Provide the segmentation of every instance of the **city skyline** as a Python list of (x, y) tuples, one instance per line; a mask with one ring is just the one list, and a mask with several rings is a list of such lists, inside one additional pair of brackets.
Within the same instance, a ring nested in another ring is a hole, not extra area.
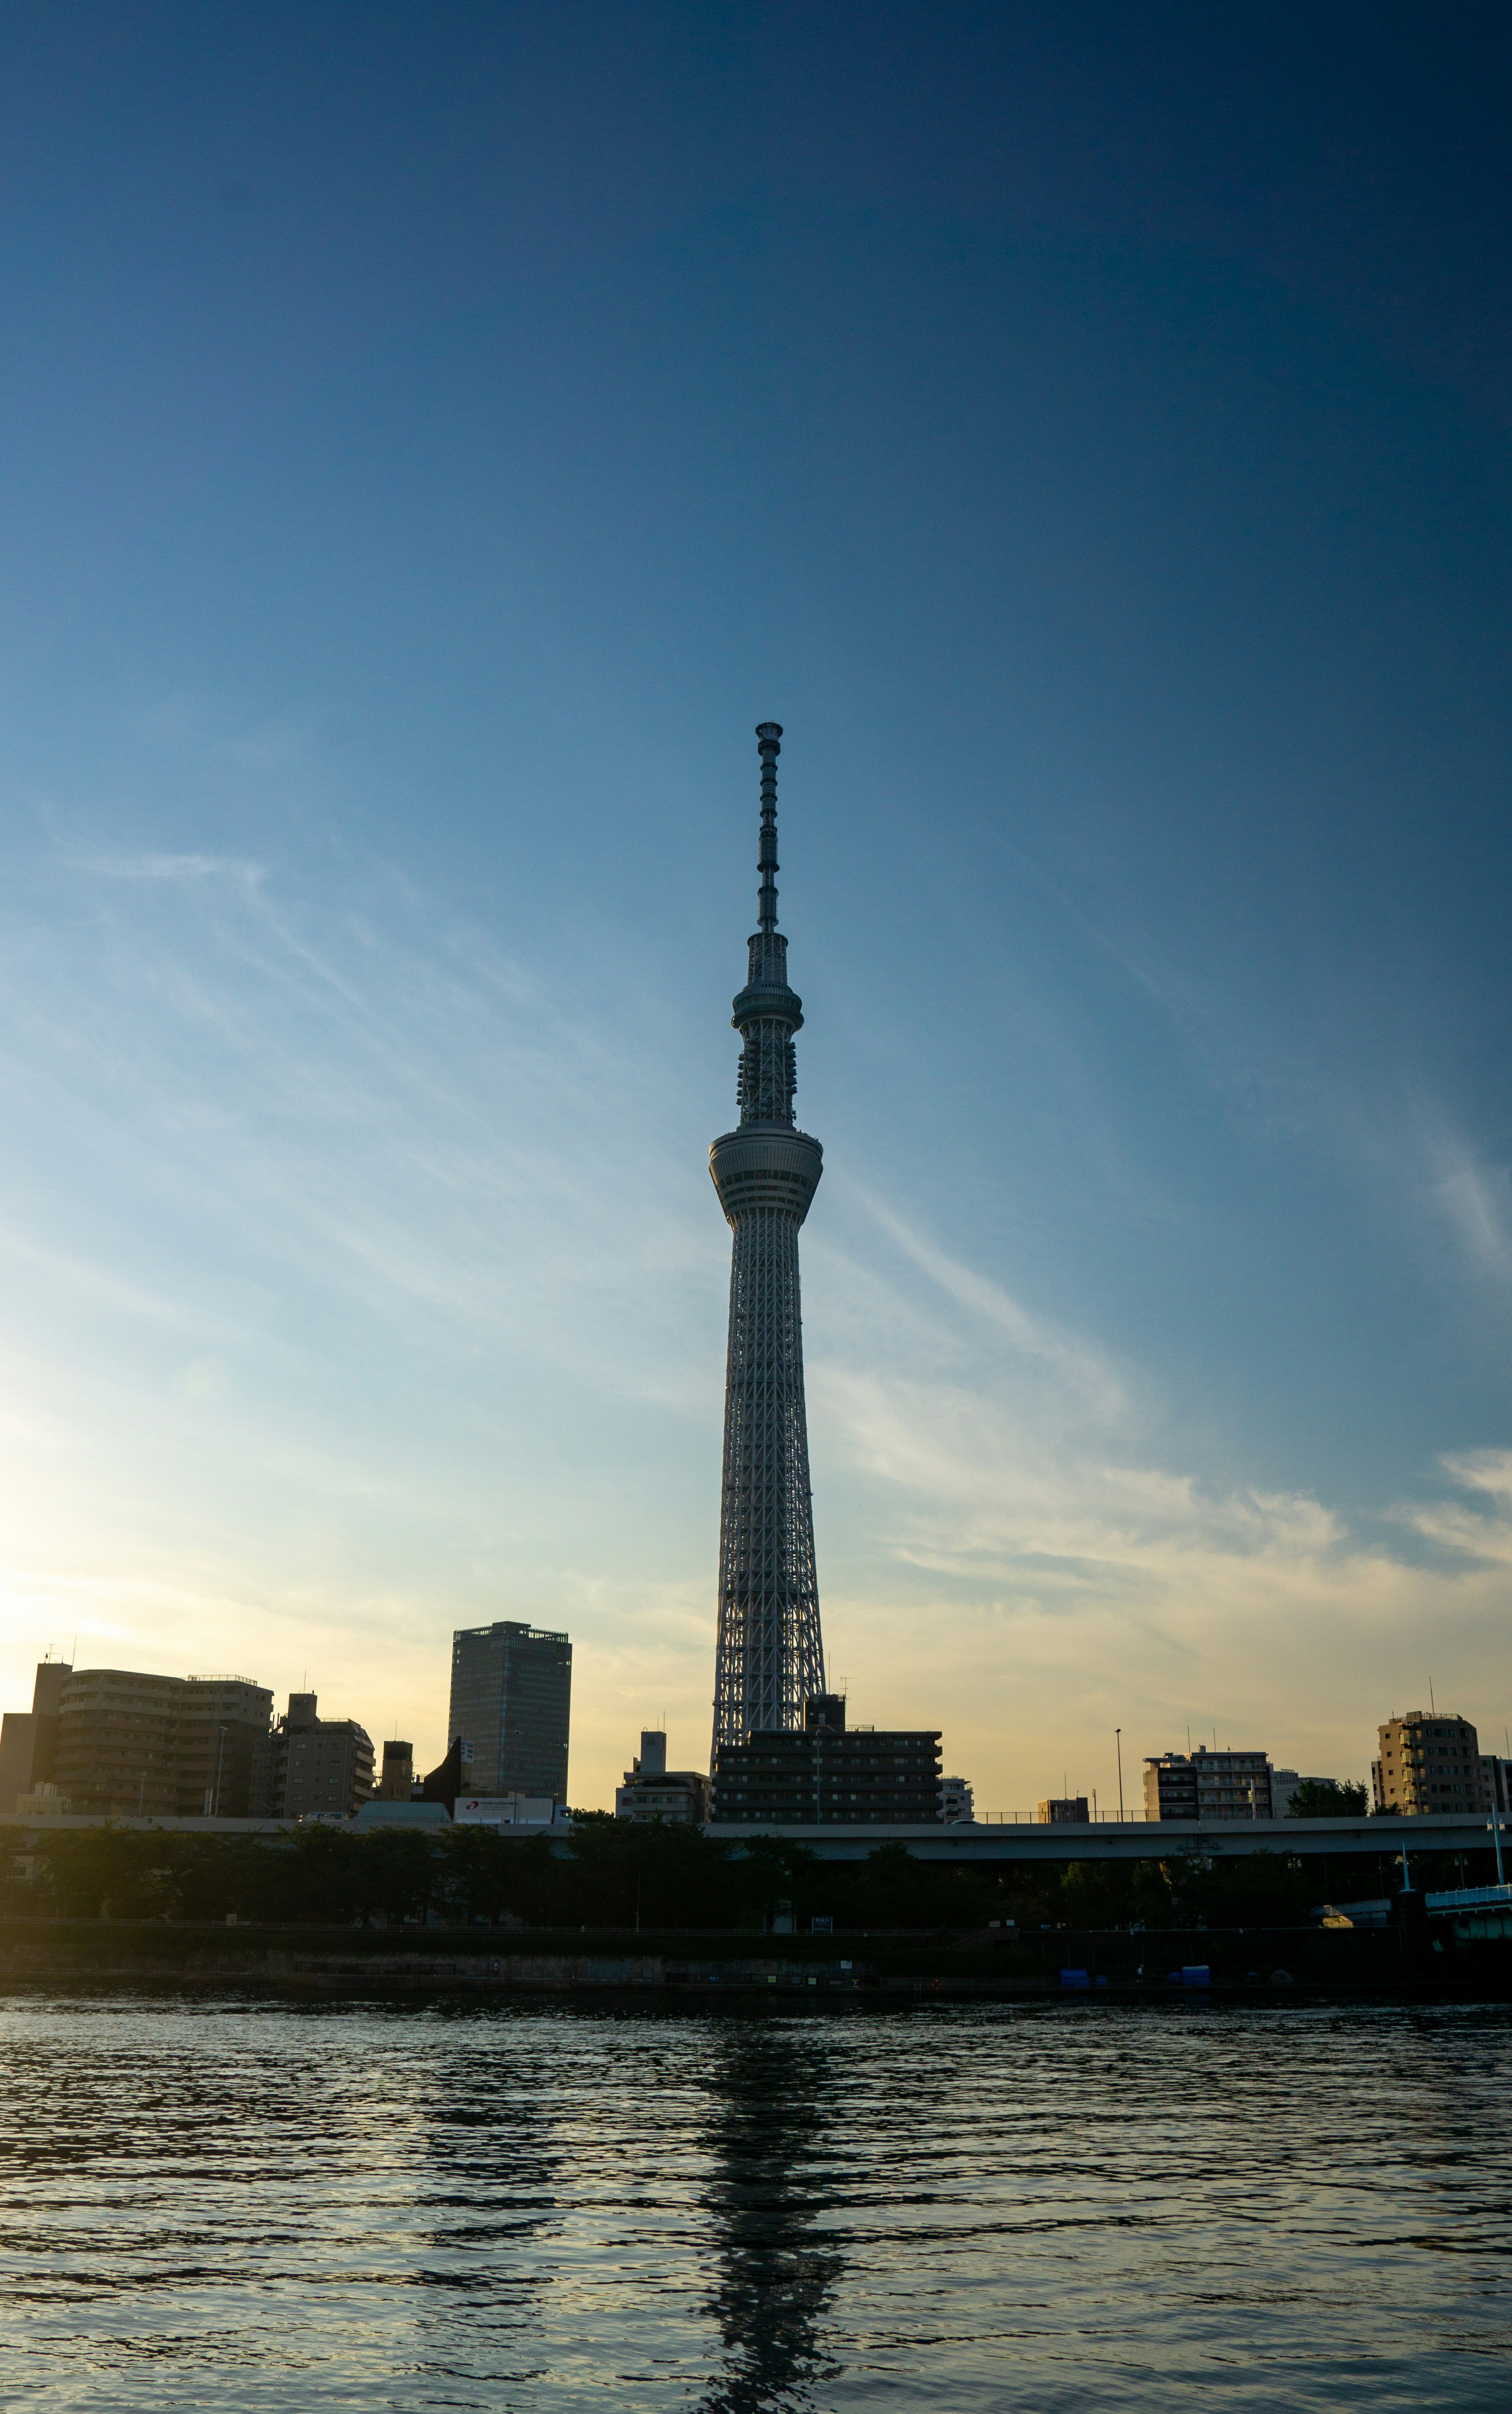
[(804, 941), (804, 1116), (826, 1143), (823, 1208), (804, 1229), (809, 1439), (829, 1671), (878, 1725), (936, 1724), (984, 1810), (1114, 1785), (1114, 1728), (1139, 1756), (1204, 1734), (1302, 1768), (1366, 1779), (1378, 1723), (1437, 1694), (1498, 1745), (1512, 1716), (1512, 1123), (1506, 974), (1506, 357), (1499, 86), (1470, 28), (1433, 46), (1312, 29), (1299, 85), (1282, 22), (1152, 34), (1112, 9), (1052, 26), (1013, 10), (704, 22), (650, 7), (634, 40), (586, 44), (512, 10), (307, 18), (274, 0), (225, 50), (209, 21), (141, 10), (98, 37), (67, 7), (16, 30), (0, 280), (16, 350), (4, 395), (0, 962), (4, 1691), (20, 1706), (46, 1647), (103, 1667), (245, 1670), (440, 1758), (452, 1631), (513, 1618), (573, 1638), (573, 1795), (606, 1806), (642, 1725), (696, 1762), (710, 1715), (728, 1254), (704, 1167), (731, 1091), (729, 941), (749, 877), (749, 729), (774, 710), (801, 840), (783, 895)]

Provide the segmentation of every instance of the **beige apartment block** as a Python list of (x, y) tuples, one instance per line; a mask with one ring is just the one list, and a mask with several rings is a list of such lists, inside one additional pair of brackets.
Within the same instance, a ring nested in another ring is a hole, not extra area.
[(1389, 1720), (1378, 1728), (1379, 1755), (1372, 1763), (1372, 1788), (1376, 1810), (1396, 1809), (1405, 1816), (1490, 1810), (1490, 1795), (1482, 1767), (1475, 1726), (1460, 1717), (1416, 1710)]

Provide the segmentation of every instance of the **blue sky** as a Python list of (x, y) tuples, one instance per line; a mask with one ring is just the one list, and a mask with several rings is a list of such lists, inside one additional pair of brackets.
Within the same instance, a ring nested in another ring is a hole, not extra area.
[(1247, 25), (1190, 7), (8, 7), (0, 126), (0, 1217), (6, 1701), (48, 1647), (98, 1663), (245, 1672), (440, 1751), (451, 1627), (511, 1614), (568, 1627), (577, 1647), (573, 1796), (603, 1802), (641, 1725), (666, 1715), (678, 1762), (707, 1751), (728, 1236), (706, 1177), (706, 1144), (734, 1115), (729, 1009), (754, 910), (757, 719), (781, 719), (782, 916), (806, 1011), (798, 1108), (827, 1157), (804, 1250), (816, 1518), (827, 1646), (859, 1718), (935, 1724), (986, 1809), (1023, 1810), (1067, 1779), (1110, 1803), (1118, 1724), (1131, 1762), (1206, 1731), (1311, 1769), (1363, 1773), (1377, 1721), (1436, 1692), (1498, 1740), (1512, 1713), (1512, 1132), (1507, 1083), (1508, 29), (1500, 11), (1282, 7)]

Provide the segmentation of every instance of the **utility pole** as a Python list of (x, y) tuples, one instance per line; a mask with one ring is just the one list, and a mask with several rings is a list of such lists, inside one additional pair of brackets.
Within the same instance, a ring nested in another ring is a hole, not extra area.
[(1123, 1786), (1121, 1769), (1121, 1727), (1116, 1727), (1116, 1748), (1118, 1760), (1119, 1809), (1119, 1823), (1123, 1825), (1124, 1817)]
[(222, 1770), (225, 1738), (227, 1731), (225, 1724), (221, 1724), (218, 1729), (219, 1741), (218, 1745), (214, 1794), (215, 1816), (219, 1816)]

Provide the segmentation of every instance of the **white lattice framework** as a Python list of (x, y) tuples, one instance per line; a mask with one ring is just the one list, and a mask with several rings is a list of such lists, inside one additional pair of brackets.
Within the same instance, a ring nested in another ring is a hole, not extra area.
[(740, 1126), (713, 1143), (710, 1172), (734, 1233), (726, 1388), (714, 1748), (743, 1742), (750, 1732), (802, 1728), (807, 1700), (825, 1690), (814, 1546), (805, 1403), (797, 1236), (822, 1173), (821, 1143), (794, 1128), (795, 1033), (802, 1025), (801, 1002), (786, 982), (786, 938), (777, 931), (776, 768), (781, 727), (766, 723), (757, 728), (762, 772), (760, 927), (750, 939), (749, 982), (734, 1002), (733, 1021), (743, 1040), (738, 1086)]

